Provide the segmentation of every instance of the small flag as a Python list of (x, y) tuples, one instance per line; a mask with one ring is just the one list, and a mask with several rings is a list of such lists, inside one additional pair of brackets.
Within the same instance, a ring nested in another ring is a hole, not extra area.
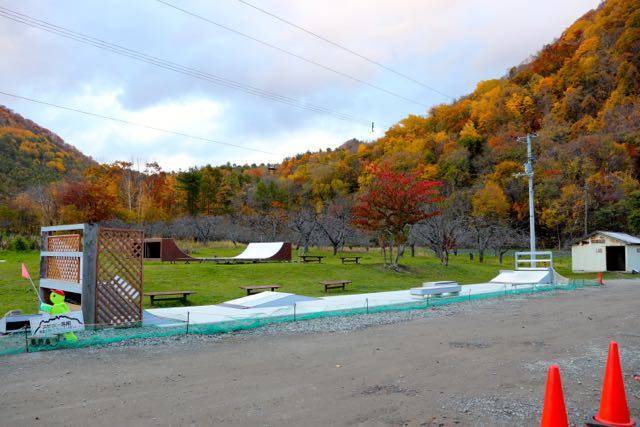
[(30, 276), (26, 267), (24, 263), (22, 263), (22, 272), (21, 274), (23, 278), (31, 280)]

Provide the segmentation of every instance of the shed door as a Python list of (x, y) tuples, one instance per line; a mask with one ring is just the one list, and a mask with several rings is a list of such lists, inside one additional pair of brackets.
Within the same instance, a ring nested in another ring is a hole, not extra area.
[(606, 246), (606, 253), (607, 271), (626, 271), (626, 265), (625, 246)]

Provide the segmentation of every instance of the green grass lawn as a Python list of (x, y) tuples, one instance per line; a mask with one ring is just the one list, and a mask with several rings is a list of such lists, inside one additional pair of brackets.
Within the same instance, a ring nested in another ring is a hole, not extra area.
[[(221, 265), (210, 263), (175, 264), (156, 262), (145, 262), (144, 273), (145, 290), (152, 291), (192, 290), (198, 293), (190, 297), (190, 305), (212, 304), (246, 295), (238, 286), (248, 285), (279, 284), (282, 291), (314, 296), (325, 295), (318, 281), (344, 279), (354, 281), (345, 292), (334, 290), (329, 294), (357, 293), (406, 289), (426, 281), (445, 280), (454, 280), (464, 284), (484, 282), (496, 276), (499, 269), (513, 269), (513, 258), (506, 257), (500, 266), (496, 257), (486, 257), (484, 263), (479, 263), (476, 258), (472, 263), (466, 255), (451, 256), (449, 267), (443, 267), (436, 257), (419, 250), (416, 257), (405, 256), (401, 258), (402, 272), (396, 273), (383, 268), (379, 250), (357, 253), (363, 257), (360, 265), (348, 264), (342, 266), (339, 259), (326, 250), (312, 249), (309, 254), (326, 255), (322, 264), (280, 263)], [(39, 251), (22, 252), (4, 251), (0, 253), (0, 316), (12, 309), (21, 309), (26, 312), (36, 312), (37, 301), (31, 286), (20, 274), (20, 264), (24, 261), (35, 281), (38, 276)], [(194, 249), (193, 256), (232, 256), (242, 252), (242, 247), (234, 248), (225, 244), (214, 247)], [(559, 273), (568, 277), (590, 279), (595, 278), (595, 274), (571, 274), (570, 269), (570, 259), (565, 257), (554, 260)], [(607, 273), (604, 278), (626, 277), (622, 274)], [(181, 303), (175, 300), (156, 304), (170, 306)], [(145, 306), (150, 305), (145, 298)]]

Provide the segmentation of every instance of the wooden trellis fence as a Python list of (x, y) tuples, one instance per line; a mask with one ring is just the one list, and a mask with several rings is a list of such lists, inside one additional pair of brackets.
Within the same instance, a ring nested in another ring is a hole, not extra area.
[(129, 324), (142, 322), (143, 268), (143, 232), (138, 230), (106, 228), (93, 224), (76, 224), (59, 226), (42, 227), (41, 232), (42, 241), (40, 293), (43, 300), (47, 300), (50, 292), (55, 289), (61, 289), (68, 295), (67, 299), (81, 305), (85, 323), (102, 325), (111, 324)]

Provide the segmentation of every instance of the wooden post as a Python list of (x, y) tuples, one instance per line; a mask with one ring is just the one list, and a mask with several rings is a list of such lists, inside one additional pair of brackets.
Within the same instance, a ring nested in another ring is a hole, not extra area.
[(97, 323), (95, 308), (96, 298), (96, 280), (98, 225), (94, 224), (84, 224), (83, 237), (82, 275), (81, 279), (82, 289), (82, 306), (83, 316), (85, 323), (92, 324)]
[[(48, 251), (48, 237), (51, 232), (41, 231), (40, 246), (40, 251)], [(39, 275), (40, 279), (47, 277), (47, 258), (40, 256), (40, 273)], [(38, 287), (39, 300), (43, 302), (45, 296), (42, 291), (40, 287)]]

